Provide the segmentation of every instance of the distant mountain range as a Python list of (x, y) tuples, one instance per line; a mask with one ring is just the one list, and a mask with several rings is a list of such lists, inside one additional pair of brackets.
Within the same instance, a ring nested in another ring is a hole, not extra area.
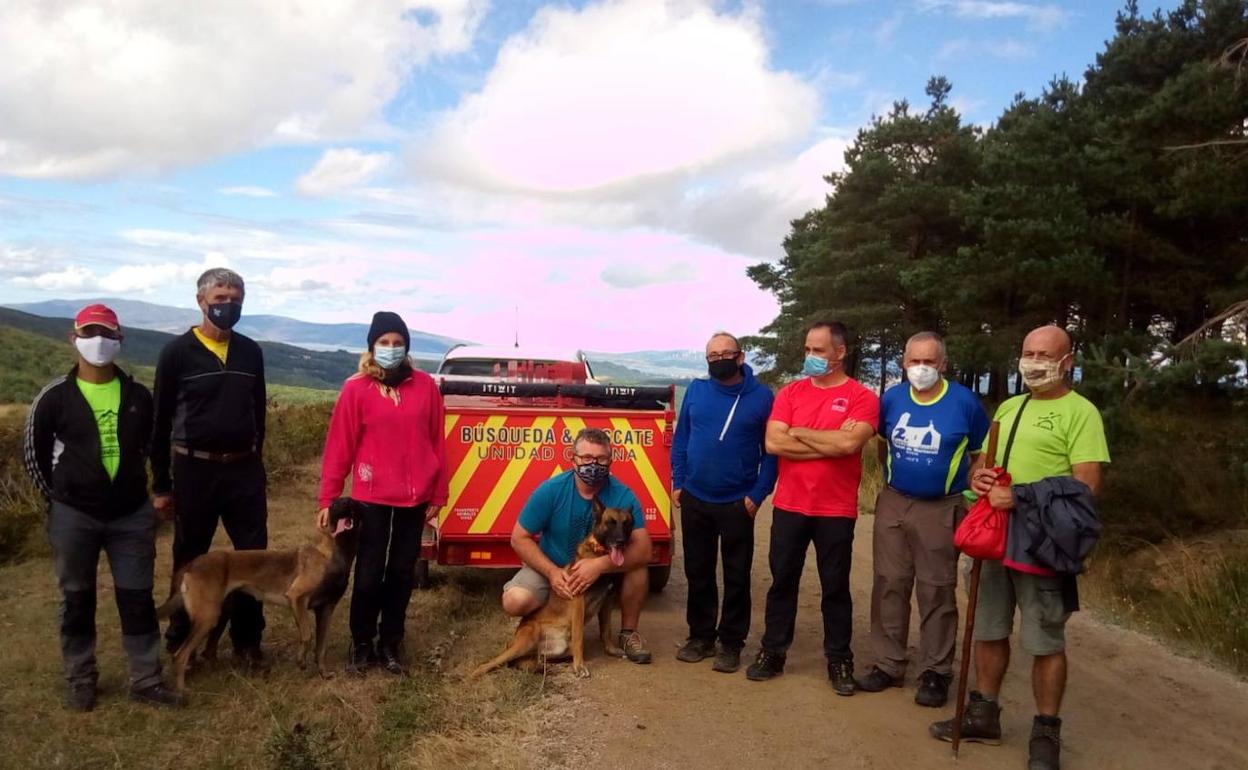
[[(336, 389), (357, 369), (358, 355), (343, 351), (315, 351), (277, 342), (260, 341), (264, 354), (266, 380), (272, 383), (323, 389)], [(67, 336), (72, 328), (72, 321), (68, 318), (51, 318), (0, 307), (0, 325), (35, 334), (53, 340), (58, 351), (62, 346), (68, 350)], [(160, 352), (175, 335), (165, 332), (132, 327), (126, 327), (122, 354), (128, 362), (142, 366), (155, 366)], [(425, 362), (428, 367), (435, 366), (430, 362)]]
[[(237, 327), (240, 332), (257, 340), (296, 346), (311, 351), (360, 351), (365, 347), (368, 325), (357, 323), (326, 324), (306, 322), (284, 316), (244, 313)], [(10, 304), (2, 306), (36, 316), (61, 319), (72, 318), (82, 306), (95, 302), (105, 303), (118, 313), (125, 327), (171, 333), (181, 333), (201, 320), (199, 309), (181, 308), (122, 298), (73, 299), (55, 299), (32, 303)], [(681, 381), (706, 375), (706, 366), (702, 350), (646, 350), (626, 353), (587, 353), (599, 376), (617, 382), (644, 383), (662, 380)], [(411, 329), (411, 355), (432, 362), (439, 361), (449, 348), (465, 341)]]
[[(623, 353), (585, 352), (591, 362), (600, 365), (604, 362), (638, 371), (650, 377), (682, 379), (690, 379), (706, 376), (707, 366), (704, 350), (647, 350)], [(747, 354), (747, 362), (754, 366), (755, 371), (760, 370), (751, 354)]]
[[(244, 312), (236, 328), (242, 333), (257, 340), (279, 342), (314, 350), (328, 351), (343, 350), (358, 352), (365, 349), (368, 325), (359, 323), (324, 324), (306, 322), (283, 316), (264, 314), (249, 314)], [(40, 302), (6, 305), (13, 309), (39, 316), (71, 319), (82, 306), (95, 302), (102, 302), (117, 311), (125, 327), (175, 333), (181, 333), (200, 322), (202, 316), (198, 309), (178, 308), (140, 301), (116, 298), (73, 300), (54, 299)], [(411, 355), (417, 358), (440, 360), (445, 351), (462, 340), (411, 330)]]

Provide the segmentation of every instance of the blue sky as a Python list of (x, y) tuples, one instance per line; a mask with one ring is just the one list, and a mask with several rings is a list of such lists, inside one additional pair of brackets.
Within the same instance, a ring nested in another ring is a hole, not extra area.
[(749, 334), (776, 315), (775, 303), (743, 275), (747, 265), (778, 257), (787, 222), (823, 201), (822, 175), (834, 170), (857, 129), (900, 97), (922, 104), (925, 81), (937, 73), (953, 81), (953, 101), (969, 122), (988, 126), (1018, 91), (1036, 95), (1055, 74), (1079, 79), (1112, 33), (1119, 2), (1026, 2), (1010, 0), (794, 0), (763, 2), (628, 0), (582, 3), (451, 0), (298, 3), (276, 0), (257, 7), (202, 4), (174, 12), (168, 3), (129, 0), (104, 15), (91, 1), (47, 5), (27, 0), (0, 10), (0, 15), (0, 205), (0, 302), (118, 295), (190, 307), (195, 275), (207, 266), (230, 265), (250, 281), (246, 312), (276, 312), (316, 321), (366, 321), (376, 308), (398, 309), (413, 328), (485, 342), (508, 341), (516, 307), (531, 341), (613, 351), (696, 347), (717, 327)]

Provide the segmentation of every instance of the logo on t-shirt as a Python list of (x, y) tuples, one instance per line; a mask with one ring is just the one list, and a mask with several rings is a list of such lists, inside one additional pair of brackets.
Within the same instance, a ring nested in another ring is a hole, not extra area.
[(908, 411), (903, 413), (891, 435), (891, 441), (896, 448), (903, 449), (918, 453), (931, 454), (939, 453), (941, 442), (941, 434), (934, 428), (934, 422), (930, 420), (926, 427), (912, 427), (909, 423), (911, 415)]
[(850, 403), (848, 398), (842, 397), (838, 397), (831, 400), (830, 404), (830, 408), (835, 411), (844, 412), (848, 411)]
[(1052, 432), (1056, 429), (1056, 425), (1059, 419), (1059, 415), (1053, 411), (1049, 411), (1047, 414), (1039, 415), (1032, 424), (1037, 428)]

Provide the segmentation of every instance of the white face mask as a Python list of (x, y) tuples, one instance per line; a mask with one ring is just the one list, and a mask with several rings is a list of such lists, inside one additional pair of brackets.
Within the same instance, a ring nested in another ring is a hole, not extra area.
[(917, 364), (906, 368), (907, 379), (914, 388), (919, 391), (924, 391), (931, 388), (939, 382), (941, 376), (939, 370), (929, 365), (921, 364)]
[(1056, 361), (1040, 361), (1032, 359), (1019, 359), (1018, 370), (1022, 376), (1025, 385), (1034, 392), (1042, 392), (1050, 389), (1064, 378), (1064, 373), (1061, 368), (1061, 362), (1066, 359), (1066, 355)]
[(101, 336), (94, 336), (85, 338), (79, 337), (75, 339), (75, 346), (83, 359), (93, 366), (102, 367), (113, 363), (120, 350), (122, 341)]

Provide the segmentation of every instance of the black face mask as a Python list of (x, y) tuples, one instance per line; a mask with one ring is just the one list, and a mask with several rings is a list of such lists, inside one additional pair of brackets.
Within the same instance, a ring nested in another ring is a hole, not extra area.
[(711, 377), (719, 381), (725, 381), (735, 377), (740, 370), (740, 366), (734, 358), (708, 362), (708, 372)]
[(208, 305), (207, 310), (208, 319), (217, 328), (228, 331), (238, 322), (241, 316), (241, 304), (227, 301)]

